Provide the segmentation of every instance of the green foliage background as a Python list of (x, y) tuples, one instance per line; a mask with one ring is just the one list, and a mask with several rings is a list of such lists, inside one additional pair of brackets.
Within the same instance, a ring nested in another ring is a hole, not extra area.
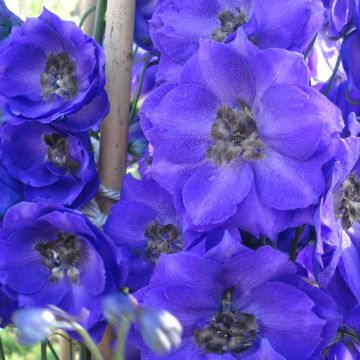
[(82, 0), (4, 0), (8, 7), (10, 9), (24, 19), (28, 16), (29, 17), (37, 17), (42, 11), (42, 7), (44, 6), (64, 19), (78, 21), (81, 15), (82, 7)]

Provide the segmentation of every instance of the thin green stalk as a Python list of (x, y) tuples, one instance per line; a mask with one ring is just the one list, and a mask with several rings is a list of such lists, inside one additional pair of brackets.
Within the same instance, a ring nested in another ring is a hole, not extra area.
[(300, 242), (301, 237), (306, 225), (304, 224), (296, 229), (295, 236), (292, 243), (290, 253), (290, 259), (291, 261), (295, 261), (298, 254), (297, 251), (299, 242)]
[(147, 61), (145, 63), (141, 73), (139, 81), (134, 98), (132, 102), (131, 110), (129, 116), (129, 122), (131, 123), (135, 114), (143, 85), (145, 77), (146, 72), (150, 67), (156, 65), (160, 61), (156, 60), (155, 60), (151, 62)]
[(89, 15), (90, 16), (96, 9), (96, 4), (95, 4), (85, 11), (85, 12), (82, 16), (79, 22), (79, 25), (77, 25), (81, 28), (85, 22)]
[(128, 319), (124, 317), (123, 321), (121, 323), (117, 333), (117, 340), (116, 351), (114, 355), (114, 360), (125, 360), (125, 348), (127, 336), (131, 325), (131, 319)]
[(309, 45), (304, 55), (304, 60), (306, 60), (310, 54), (311, 51), (315, 43), (317, 36), (317, 34), (316, 34)]
[(73, 345), (72, 340), (73, 339), (69, 338), (69, 360), (73, 360)]
[(0, 360), (6, 360), (5, 353), (4, 351), (2, 341), (0, 336)]
[(80, 324), (71, 321), (71, 325), (73, 329), (74, 330), (80, 335), (84, 342), (86, 346), (92, 354), (93, 355), (95, 360), (104, 360), (99, 350), (96, 345), (93, 341), (88, 333)]
[(53, 347), (51, 342), (49, 341), (51, 340), (47, 340), (47, 344), (52, 354), (55, 359), (56, 360), (60, 360), (54, 348)]
[(48, 343), (45, 342), (41, 343), (41, 360), (47, 360), (47, 344)]
[(93, 38), (100, 44), (102, 44), (105, 28), (105, 17), (107, 6), (107, 0), (97, 0), (96, 6), (95, 21), (94, 25)]
[(327, 96), (331, 89), (335, 81), (337, 74), (341, 61), (341, 46), (338, 56), (333, 72), (325, 89), (323, 92), (323, 95)]

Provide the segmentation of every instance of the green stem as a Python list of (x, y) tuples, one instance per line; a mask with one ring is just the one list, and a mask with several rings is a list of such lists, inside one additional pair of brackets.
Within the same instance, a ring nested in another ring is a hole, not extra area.
[(57, 354), (50, 341), (48, 340), (47, 339), (47, 344), (52, 354), (55, 359), (56, 360), (60, 360)]
[(309, 45), (304, 55), (304, 60), (306, 60), (310, 54), (311, 51), (315, 43), (317, 36), (317, 34), (316, 34)]
[(134, 98), (132, 102), (131, 110), (129, 116), (129, 122), (132, 123), (134, 116), (136, 112), (137, 106), (140, 96), (144, 81), (146, 72), (149, 67), (156, 65), (159, 61), (157, 60), (151, 61), (153, 62), (146, 61), (142, 70), (139, 81)]
[(73, 360), (73, 351), (72, 340), (73, 339), (69, 338), (69, 360)]
[(297, 255), (297, 250), (299, 242), (301, 238), (301, 236), (304, 230), (306, 225), (304, 224), (296, 229), (295, 236), (291, 246), (290, 256), (290, 260), (293, 261), (295, 261), (298, 254)]
[(41, 360), (47, 360), (47, 344), (48, 343), (45, 342), (41, 343)]
[(105, 17), (107, 6), (107, 0), (97, 0), (95, 18), (93, 37), (99, 44), (102, 44), (105, 28)]
[(127, 336), (128, 333), (132, 322), (131, 319), (128, 319), (124, 317), (123, 321), (121, 323), (117, 333), (117, 340), (116, 351), (114, 355), (114, 360), (125, 360), (125, 348)]
[(5, 353), (4, 351), (2, 341), (0, 336), (0, 359), (2, 360), (6, 360)]
[(80, 324), (73, 322), (70, 323), (73, 329), (74, 330), (80, 335), (84, 342), (86, 346), (92, 354), (93, 355), (95, 360), (104, 360), (99, 350), (96, 345), (93, 341), (88, 333)]
[(341, 61), (341, 47), (340, 49), (333, 72), (325, 89), (323, 92), (323, 95), (327, 96), (331, 89), (335, 81), (336, 77)]
[(85, 22), (89, 15), (90, 16), (96, 9), (96, 4), (95, 4), (85, 11), (85, 12), (82, 16), (79, 22), (79, 28), (81, 28)]

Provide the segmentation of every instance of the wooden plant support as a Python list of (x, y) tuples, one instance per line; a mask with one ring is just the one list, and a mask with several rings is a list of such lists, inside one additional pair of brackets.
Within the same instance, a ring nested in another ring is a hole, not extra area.
[[(126, 172), (127, 158), (127, 144), (128, 120), (130, 105), (130, 82), (131, 76), (132, 54), (133, 35), (135, 11), (135, 0), (107, 0), (107, 9), (105, 39), (105, 49), (107, 60), (106, 70), (107, 80), (106, 88), (109, 98), (111, 106), (109, 114), (103, 122), (101, 126), (100, 155), (100, 162), (99, 166), (101, 183), (108, 188), (116, 191), (120, 191), (121, 187), (122, 178)], [(105, 360), (110, 360), (112, 356), (110, 345), (113, 338), (111, 329), (109, 327), (103, 337), (100, 348)], [(111, 199), (99, 197), (99, 204), (102, 211), (107, 214), (114, 203)]]

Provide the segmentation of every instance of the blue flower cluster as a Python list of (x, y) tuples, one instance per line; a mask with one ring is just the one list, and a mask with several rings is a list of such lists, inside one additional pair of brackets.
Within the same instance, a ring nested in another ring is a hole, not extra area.
[[(103, 296), (125, 287), (133, 296), (130, 304), (122, 297), (108, 298), (105, 319), (123, 322), (127, 312), (140, 320), (129, 332), (127, 359), (212, 360), (273, 360), (360, 359), (360, 3), (356, 0), (141, 0), (136, 1), (135, 38), (129, 136), (129, 164), (138, 179), (130, 175), (125, 176), (120, 200), (113, 206), (103, 230), (95, 227), (78, 209), (94, 197), (99, 183), (88, 131), (95, 130), (109, 108), (104, 88), (104, 56), (102, 48), (73, 24), (63, 21), (47, 10), (37, 19), (29, 19), (13, 28), (9, 36), (0, 43), (0, 99), (3, 121), (0, 130), (1, 187), (3, 221), (0, 233), (0, 281), (4, 298), (3, 317), (5, 326), (13, 309), (54, 305), (75, 317), (85, 307), (90, 315), (82, 323), (87, 329), (102, 330), (104, 317), (100, 306)], [(322, 80), (323, 63), (328, 64), (332, 72)], [(166, 355), (151, 352), (148, 347), (167, 351)], [(126, 312), (117, 317), (116, 307)]]

